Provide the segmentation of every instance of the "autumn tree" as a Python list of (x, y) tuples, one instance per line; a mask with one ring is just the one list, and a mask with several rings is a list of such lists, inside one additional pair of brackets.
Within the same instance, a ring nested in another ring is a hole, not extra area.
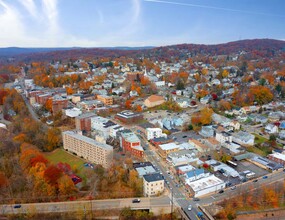
[(219, 102), (219, 106), (221, 110), (230, 110), (231, 108), (231, 106), (230, 102), (229, 102), (225, 100), (220, 100)]
[(77, 192), (77, 189), (74, 184), (71, 178), (66, 175), (62, 175), (58, 180), (58, 184), (59, 194), (62, 196), (75, 194), (73, 193)]
[(60, 146), (61, 144), (61, 131), (57, 128), (49, 128), (47, 132), (47, 144), (46, 149), (47, 151), (51, 151)]
[(273, 97), (273, 95), (269, 88), (264, 86), (260, 86), (254, 86), (250, 88), (249, 93), (253, 95), (254, 96), (254, 100), (259, 104), (264, 104), (269, 102), (272, 101)]
[(57, 184), (57, 182), (62, 175), (62, 171), (54, 165), (50, 165), (44, 172), (44, 177), (48, 183), (49, 183), (53, 185)]
[(72, 95), (74, 92), (72, 88), (70, 87), (66, 87), (66, 91), (68, 95)]

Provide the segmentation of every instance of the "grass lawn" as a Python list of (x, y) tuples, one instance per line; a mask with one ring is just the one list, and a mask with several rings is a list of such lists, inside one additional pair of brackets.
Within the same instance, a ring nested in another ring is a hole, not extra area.
[(255, 133), (252, 134), (255, 136), (255, 144), (260, 144), (265, 142), (269, 140)]
[(249, 146), (251, 147), (247, 147), (247, 149), (250, 153), (251, 152), (255, 153), (261, 156), (267, 156), (268, 154), (264, 151), (254, 146)]
[(81, 169), (82, 171), (83, 165), (86, 161), (69, 153), (62, 149), (57, 149), (52, 152), (46, 153), (45, 154), (46, 157), (51, 163), (56, 164), (60, 162), (64, 163), (68, 163), (71, 167), (71, 168), (75, 168), (76, 167), (79, 171), (80, 173)]

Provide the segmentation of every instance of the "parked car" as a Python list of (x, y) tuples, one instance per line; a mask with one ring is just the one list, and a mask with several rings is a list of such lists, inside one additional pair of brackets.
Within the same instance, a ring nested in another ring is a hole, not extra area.
[(268, 176), (264, 176), (261, 178), (266, 179), (268, 178)]
[(220, 194), (224, 193), (224, 190), (220, 190), (219, 193)]
[(230, 190), (235, 190), (236, 188), (236, 186), (234, 186), (230, 188), (232, 189)]
[(140, 203), (141, 200), (139, 199), (134, 199), (133, 198), (132, 203)]
[(192, 209), (192, 205), (189, 205), (188, 208), (189, 211), (193, 210)]
[(258, 180), (256, 179), (254, 180), (252, 181), (254, 182), (258, 182)]
[(21, 205), (20, 204), (16, 204), (15, 206), (14, 204), (14, 208), (21, 208)]
[(193, 201), (200, 201), (200, 199), (195, 197), (194, 196)]

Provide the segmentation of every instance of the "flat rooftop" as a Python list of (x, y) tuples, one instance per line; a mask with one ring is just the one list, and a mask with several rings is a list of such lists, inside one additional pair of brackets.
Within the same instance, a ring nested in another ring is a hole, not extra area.
[(78, 134), (74, 131), (66, 131), (62, 133), (65, 134), (69, 136), (73, 137), (79, 140), (83, 141), (92, 145), (96, 145), (96, 147), (103, 148), (101, 149), (108, 150), (113, 150), (113, 147), (107, 144), (102, 143), (88, 137)]
[(210, 176), (191, 182), (188, 183), (188, 184), (195, 192), (199, 191), (216, 186), (224, 183), (224, 181), (220, 179), (213, 175), (210, 175)]

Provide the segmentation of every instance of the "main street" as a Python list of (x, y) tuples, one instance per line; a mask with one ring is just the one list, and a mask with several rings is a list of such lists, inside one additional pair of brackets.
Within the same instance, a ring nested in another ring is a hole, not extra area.
[(279, 182), (284, 181), (285, 173), (285, 172), (281, 171), (280, 171), (269, 174), (268, 174), (266, 179), (261, 178), (263, 177), (256, 179), (258, 180), (257, 182), (253, 182), (253, 180), (249, 180), (249, 181), (235, 186), (237, 187), (233, 190), (230, 188), (225, 189), (223, 194), (218, 194), (220, 193), (212, 194), (208, 195), (201, 198), (199, 202), (201, 205), (205, 205), (219, 202), (225, 199), (231, 198), (243, 193), (253, 191), (262, 187), (272, 185), (274, 188), (278, 181)]
[[(184, 187), (180, 187), (180, 184), (175, 183), (175, 178), (171, 178), (167, 171), (167, 168), (163, 164), (159, 158), (159, 157), (156, 152), (156, 151), (150, 149), (149, 145), (143, 138), (139, 138), (141, 139), (142, 148), (143, 146), (146, 150), (145, 149), (146, 158), (161, 172), (165, 179), (169, 184), (168, 185), (168, 189), (170, 193), (170, 198), (173, 203), (172, 205), (175, 206), (181, 207), (182, 210), (185, 211), (188, 216), (191, 220), (198, 219), (197, 214), (199, 211), (196, 203), (185, 196), (186, 192), (184, 191)], [(189, 205), (193, 206), (192, 207), (192, 211), (188, 210)]]

